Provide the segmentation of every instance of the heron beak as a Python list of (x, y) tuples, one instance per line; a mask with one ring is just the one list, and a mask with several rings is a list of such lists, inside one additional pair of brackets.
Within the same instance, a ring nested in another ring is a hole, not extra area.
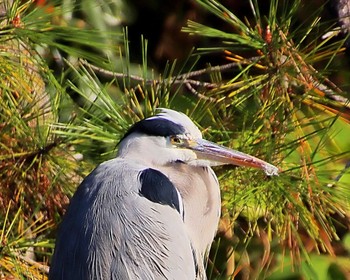
[(195, 152), (199, 161), (204, 161), (208, 162), (212, 166), (230, 164), (239, 166), (243, 166), (257, 168), (263, 170), (269, 176), (278, 175), (279, 169), (275, 166), (262, 160), (250, 155), (231, 149), (225, 147), (203, 139), (196, 139), (194, 140), (189, 140), (187, 143), (187, 147)]

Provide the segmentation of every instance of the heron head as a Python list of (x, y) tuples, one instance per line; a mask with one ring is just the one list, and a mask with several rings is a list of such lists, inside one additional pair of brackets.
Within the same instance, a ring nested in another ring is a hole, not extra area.
[(131, 157), (136, 160), (151, 162), (157, 165), (162, 165), (174, 162), (181, 162), (195, 166), (213, 166), (230, 164), (240, 166), (245, 166), (262, 169), (268, 175), (278, 175), (278, 168), (264, 161), (250, 155), (234, 150), (225, 147), (203, 139), (200, 131), (190, 118), (184, 114), (170, 109), (160, 109), (160, 112), (156, 115), (145, 119), (133, 125), (120, 142), (118, 157)]

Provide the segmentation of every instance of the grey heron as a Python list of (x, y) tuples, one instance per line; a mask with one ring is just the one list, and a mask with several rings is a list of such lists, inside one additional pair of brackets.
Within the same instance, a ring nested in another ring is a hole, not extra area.
[(229, 164), (246, 166), (263, 169), (267, 175), (277, 175), (278, 169), (273, 165), (254, 157), (204, 140), (198, 127), (184, 114), (168, 109), (160, 109), (159, 113), (134, 124), (120, 142), (117, 157), (101, 164), (85, 178), (72, 198), (59, 230), (51, 265), (49, 279), (168, 279), (206, 279), (205, 268), (209, 250), (215, 236), (220, 216), (221, 202), (219, 184), (211, 166)]

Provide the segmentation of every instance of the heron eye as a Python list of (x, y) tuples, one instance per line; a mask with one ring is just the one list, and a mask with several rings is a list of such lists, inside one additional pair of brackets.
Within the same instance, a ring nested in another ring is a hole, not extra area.
[(175, 145), (183, 144), (184, 140), (178, 136), (176, 134), (174, 137), (173, 135), (170, 139), (172, 144)]

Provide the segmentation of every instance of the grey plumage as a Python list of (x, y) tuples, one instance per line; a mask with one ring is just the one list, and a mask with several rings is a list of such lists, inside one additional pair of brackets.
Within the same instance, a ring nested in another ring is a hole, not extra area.
[(350, 29), (350, 1), (348, 0), (336, 0), (331, 3), (335, 6), (336, 11), (338, 15), (338, 21), (341, 28), (342, 32), (346, 34), (349, 33)]
[[(71, 205), (61, 226), (60, 238), (55, 246), (62, 249), (54, 256), (64, 262), (59, 268), (53, 265), (50, 278), (57, 279), (184, 279), (192, 274), (192, 280), (194, 276), (194, 264), (189, 240), (183, 228), (178, 225), (182, 223), (181, 216), (169, 206), (151, 202), (139, 194), (140, 184), (137, 176), (145, 167), (126, 160), (114, 159), (102, 164), (87, 177), (79, 188), (71, 201)], [(182, 266), (184, 263), (192, 265), (187, 268)]]
[(220, 193), (218, 181), (210, 166), (229, 163), (246, 165), (263, 169), (268, 173), (277, 174), (277, 170), (274, 166), (248, 155), (240, 154), (235, 158), (236, 152), (203, 140), (199, 130), (188, 117), (175, 111), (162, 109), (161, 113), (134, 125), (120, 143), (117, 158), (101, 164), (83, 181), (74, 195), (60, 228), (52, 261), (49, 279), (206, 279), (205, 272), (206, 259), (218, 225), (220, 214)]

